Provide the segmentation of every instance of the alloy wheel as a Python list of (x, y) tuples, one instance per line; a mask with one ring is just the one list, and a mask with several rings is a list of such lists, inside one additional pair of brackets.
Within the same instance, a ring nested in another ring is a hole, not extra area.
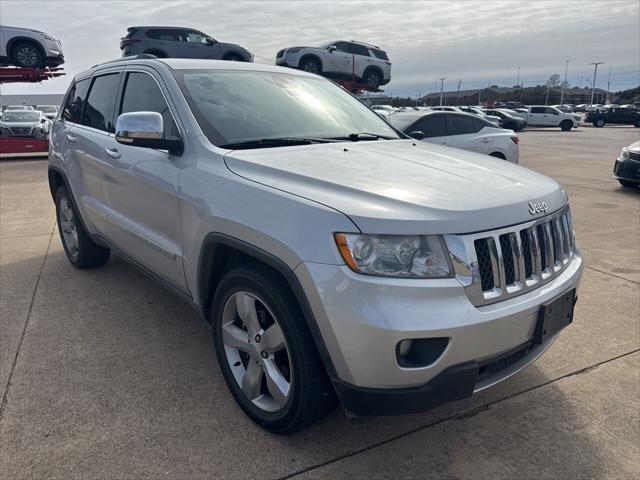
[(261, 410), (271, 413), (281, 411), (286, 405), (292, 391), (293, 374), (290, 354), (282, 329), (275, 316), (262, 299), (247, 291), (238, 291), (228, 298), (223, 309), (222, 320), (222, 340), (225, 356), (234, 377), (245, 397)]
[(17, 51), (16, 56), (19, 62), (23, 65), (28, 66), (32, 66), (36, 64), (38, 60), (37, 52), (33, 46), (25, 46), (20, 47)]
[(59, 207), (60, 217), (60, 225), (65, 245), (71, 257), (75, 259), (78, 254), (78, 235), (75, 217), (72, 209), (67, 198), (63, 197), (60, 201)]

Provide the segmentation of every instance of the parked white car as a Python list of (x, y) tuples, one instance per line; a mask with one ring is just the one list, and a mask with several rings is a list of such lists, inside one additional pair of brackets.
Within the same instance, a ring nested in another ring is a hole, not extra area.
[(31, 68), (56, 67), (64, 63), (64, 58), (61, 43), (56, 37), (41, 31), (25, 28), (5, 26), (0, 26), (0, 64), (9, 65), (13, 65), (24, 68)]
[(4, 108), (4, 111), (19, 110), (34, 110), (34, 107), (30, 105), (9, 105)]
[(568, 131), (581, 125), (583, 121), (583, 117), (575, 113), (565, 113), (554, 107), (544, 106), (532, 106), (528, 108), (527, 125), (529, 126), (560, 127), (562, 131)]
[(391, 64), (386, 52), (377, 46), (357, 41), (335, 41), (320, 47), (291, 47), (278, 51), (276, 58), (276, 65), (290, 67), (336, 79), (351, 79), (355, 75), (357, 81), (364, 83), (373, 89), (386, 84), (391, 80)]
[(489, 122), (471, 114), (452, 112), (434, 112), (397, 113), (389, 116), (388, 120), (392, 125), (406, 134), (418, 140), (472, 151), (503, 159), (513, 163), (519, 163), (519, 139), (513, 131), (500, 128)]
[(59, 108), (57, 105), (36, 105), (35, 110), (41, 111), (46, 117), (46, 118), (50, 120), (54, 120), (57, 115)]
[(371, 107), (374, 111), (379, 112), (385, 112), (389, 114), (396, 112), (396, 108), (389, 105), (374, 105)]

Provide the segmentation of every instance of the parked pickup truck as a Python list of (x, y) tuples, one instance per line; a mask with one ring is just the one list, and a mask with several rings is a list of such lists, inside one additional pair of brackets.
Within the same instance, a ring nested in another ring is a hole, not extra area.
[(568, 131), (581, 125), (583, 121), (583, 117), (580, 115), (572, 113), (565, 113), (554, 107), (544, 106), (530, 106), (527, 118), (527, 125), (530, 126), (553, 127), (560, 127), (562, 131)]
[(602, 127), (608, 124), (614, 124), (633, 125), (636, 127), (640, 127), (640, 110), (636, 108), (614, 107), (592, 111), (587, 113), (586, 122), (591, 123), (596, 127)]
[[(568, 198), (563, 188), (550, 178), (498, 158), (407, 138), (341, 87), (315, 74), (262, 64), (170, 59), (128, 59), (96, 65), (73, 79), (52, 131), (48, 182), (56, 207), (60, 238), (69, 262), (78, 269), (104, 265), (113, 250), (186, 300), (212, 325), (213, 341), (222, 377), (238, 404), (251, 419), (272, 432), (287, 433), (303, 428), (327, 414), (339, 400), (352, 415), (369, 416), (414, 413), (470, 396), (513, 375), (537, 359), (572, 321), (583, 260), (575, 242)], [(197, 375), (211, 374), (205, 361)], [(211, 397), (194, 400), (212, 406)], [(210, 407), (210, 416), (223, 414)]]

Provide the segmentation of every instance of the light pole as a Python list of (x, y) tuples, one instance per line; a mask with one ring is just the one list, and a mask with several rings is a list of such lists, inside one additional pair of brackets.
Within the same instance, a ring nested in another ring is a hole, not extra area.
[(520, 68), (522, 67), (518, 66), (517, 69), (517, 80), (516, 85), (519, 85), (520, 83)]
[(439, 80), (441, 81), (440, 98), (440, 106), (444, 105), (443, 104), (443, 86), (444, 80), (448, 77), (441, 77)]
[(462, 81), (462, 79), (459, 79), (457, 89), (456, 99), (455, 103), (457, 107), (458, 104), (458, 101), (460, 89)]
[(560, 102), (561, 106), (563, 104), (564, 94), (565, 89), (567, 82), (567, 77), (569, 60), (566, 60), (565, 72), (564, 81), (562, 85)]
[(598, 65), (603, 63), (605, 63), (601, 61), (599, 62), (594, 62), (590, 63), (590, 65), (594, 65), (594, 75), (593, 79), (591, 96), (590, 101), (590, 105), (593, 105), (594, 96), (595, 90), (596, 78)]
[(610, 65), (609, 72), (607, 86), (606, 98), (605, 99), (605, 104), (608, 104), (608, 98), (610, 86), (610, 81), (612, 68)]

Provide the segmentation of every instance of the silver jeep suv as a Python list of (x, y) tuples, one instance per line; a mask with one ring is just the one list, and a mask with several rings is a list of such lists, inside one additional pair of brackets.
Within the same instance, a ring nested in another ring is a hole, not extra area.
[(231, 392), (248, 416), (270, 431), (282, 433), (299, 430), (325, 415), (339, 399), (350, 415), (371, 416), (416, 412), (468, 396), (512, 375), (539, 357), (571, 321), (583, 262), (575, 243), (567, 196), (557, 182), (529, 170), (487, 156), (407, 139), (347, 92), (326, 79), (305, 72), (258, 64), (184, 59), (125, 59), (100, 65), (75, 76), (51, 133), (49, 181), (56, 206), (60, 234), (68, 260), (79, 269), (103, 265), (113, 250), (191, 303), (211, 325), (218, 362)]

